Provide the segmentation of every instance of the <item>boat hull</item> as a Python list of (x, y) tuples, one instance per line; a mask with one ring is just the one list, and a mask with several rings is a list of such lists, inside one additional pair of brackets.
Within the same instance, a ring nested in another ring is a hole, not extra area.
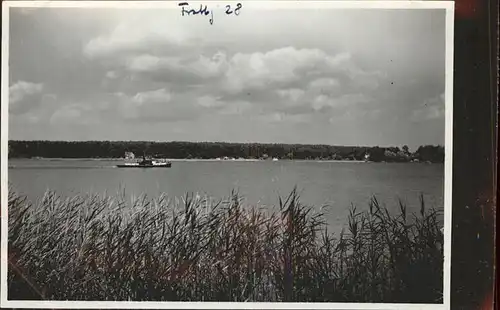
[(121, 165), (117, 165), (117, 168), (170, 168), (171, 166), (171, 164), (151, 165), (127, 165), (123, 164)]

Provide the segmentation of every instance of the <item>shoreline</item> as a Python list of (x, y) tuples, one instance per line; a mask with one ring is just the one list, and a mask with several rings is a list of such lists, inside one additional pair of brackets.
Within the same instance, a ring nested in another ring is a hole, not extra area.
[[(440, 162), (418, 162), (406, 161), (402, 162), (392, 161), (379, 161), (381, 162), (358, 160), (333, 160), (327, 159), (323, 160), (309, 159), (280, 159), (277, 161), (270, 160), (252, 159), (236, 159), (232, 160), (210, 159), (204, 159), (162, 158), (162, 159), (173, 162), (276, 162), (306, 162), (329, 163), (381, 163), (379, 164), (387, 163), (406, 164), (404, 163), (413, 164), (445, 164)], [(16, 160), (37, 161), (105, 161), (111, 161), (122, 162), (127, 160), (123, 158), (50, 158), (38, 157), (36, 158), (9, 158), (8, 161)]]

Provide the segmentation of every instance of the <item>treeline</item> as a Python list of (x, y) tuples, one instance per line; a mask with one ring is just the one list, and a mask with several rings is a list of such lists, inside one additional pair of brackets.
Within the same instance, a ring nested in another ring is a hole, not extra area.
[(431, 145), (421, 146), (414, 152), (410, 152), (407, 146), (400, 147), (366, 147), (317, 145), (242, 143), (206, 142), (157, 142), (135, 141), (84, 141), (80, 142), (56, 141), (9, 141), (9, 158), (32, 158), (36, 157), (49, 158), (123, 158), (126, 152), (131, 152), (138, 156), (142, 155), (176, 159), (207, 159), (228, 157), (233, 158), (258, 159), (275, 158), (283, 159), (336, 160), (362, 160), (394, 162), (424, 161), (425, 162), (440, 163), (444, 162), (444, 147)]

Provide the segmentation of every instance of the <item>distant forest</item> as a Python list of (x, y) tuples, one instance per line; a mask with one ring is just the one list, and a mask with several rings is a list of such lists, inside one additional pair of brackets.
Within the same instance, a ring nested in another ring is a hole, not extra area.
[(147, 142), (125, 141), (89, 141), (77, 142), (55, 141), (9, 141), (9, 158), (32, 158), (36, 157), (47, 158), (123, 158), (126, 152), (133, 152), (137, 157), (142, 155), (175, 159), (209, 159), (226, 157), (252, 159), (265, 159), (269, 158), (307, 160), (368, 160), (378, 162), (384, 161), (389, 162), (406, 162), (413, 161), (439, 163), (444, 162), (444, 147), (431, 145), (421, 146), (414, 152), (410, 152), (407, 146), (400, 147), (364, 147), (320, 145), (286, 144), (238, 143), (208, 142)]

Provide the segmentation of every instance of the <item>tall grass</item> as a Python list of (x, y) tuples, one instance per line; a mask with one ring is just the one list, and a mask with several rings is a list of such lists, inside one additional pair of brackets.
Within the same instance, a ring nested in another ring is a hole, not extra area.
[(182, 201), (173, 201), (164, 196), (153, 199), (143, 196), (132, 201), (123, 194), (112, 196), (87, 195), (64, 198), (48, 191), (36, 206), (11, 191), (9, 195), (9, 253), (8, 299), (176, 301), (272, 301), (331, 302), (413, 302), (442, 303), (443, 242), (437, 211), (426, 209), (422, 198), (419, 214), (409, 214), (405, 205), (400, 202), (398, 215), (392, 214), (373, 197), (366, 212), (358, 212), (355, 207), (351, 207), (346, 231), (337, 236), (329, 233), (322, 213), (301, 203), (295, 190), (285, 199), (279, 199), (279, 211), (274, 212), (244, 205), (236, 192), (227, 200), (215, 202), (187, 194)]

